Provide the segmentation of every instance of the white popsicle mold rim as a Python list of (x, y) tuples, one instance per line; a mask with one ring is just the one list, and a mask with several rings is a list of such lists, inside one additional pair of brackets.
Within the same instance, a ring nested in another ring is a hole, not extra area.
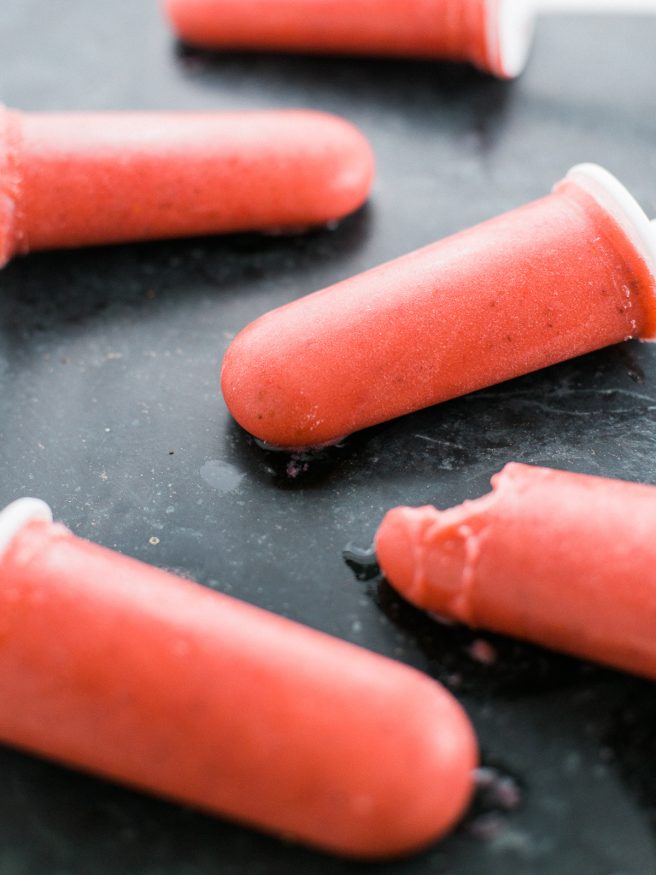
[(540, 16), (557, 14), (590, 14), (651, 15), (656, 14), (656, 0), (487, 0), (487, 34), (489, 55), (496, 75), (514, 79), (525, 69), (533, 39), (537, 20)]
[(51, 509), (43, 500), (32, 498), (22, 498), (12, 503), (0, 512), (0, 561), (16, 535), (29, 523), (34, 521), (53, 522), (53, 515)]
[(498, 66), (497, 74), (510, 78), (515, 78), (523, 71), (526, 65), (533, 40), (536, 22), (535, 6), (532, 0), (488, 0), (489, 5), (488, 24), (488, 44), (490, 48), (490, 56), (495, 59)]
[(588, 193), (606, 210), (616, 219), (647, 264), (654, 278), (656, 279), (656, 221), (651, 221), (636, 200), (615, 176), (601, 166), (589, 163), (574, 166), (567, 174), (567, 178), (578, 185)]

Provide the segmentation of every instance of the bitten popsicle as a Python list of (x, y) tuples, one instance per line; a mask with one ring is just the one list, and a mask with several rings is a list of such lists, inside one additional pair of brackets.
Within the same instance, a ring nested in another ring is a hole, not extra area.
[(61, 525), (53, 525), (47, 505), (27, 498), (7, 508), (0, 517), (0, 742), (339, 854), (373, 859), (410, 853), (440, 837), (456, 823), (470, 799), (477, 756), (474, 732), (460, 705), (441, 685), (408, 667), (76, 538)]
[(623, 14), (656, 12), (656, 0), (163, 0), (167, 15), (178, 36), (188, 43), (208, 48), (216, 48), (429, 58), (468, 62), (497, 77), (510, 78), (520, 75), (526, 64), (538, 15), (569, 13), (612, 13)]
[(377, 558), (387, 579), (409, 602), (428, 611), (477, 628), (491, 630), (656, 680), (656, 487), (611, 480), (512, 463), (492, 479), (493, 493), (442, 512), (433, 507), (397, 508), (387, 513), (375, 537)]
[(304, 228), (337, 220), (360, 207), (368, 196), (373, 174), (373, 156), (367, 141), (352, 125), (337, 117), (318, 112), (296, 110), (198, 113), (23, 113), (0, 108), (0, 267), (16, 254), (39, 250), (218, 233)]
[(596, 165), (579, 165), (547, 197), (266, 314), (244, 329), (229, 347), (222, 367), (222, 390), (229, 409), (239, 424), (259, 439), (280, 448), (312, 447), (336, 442), (355, 431), (630, 338), (654, 339), (656, 328), (656, 230), (635, 201), (614, 177)]

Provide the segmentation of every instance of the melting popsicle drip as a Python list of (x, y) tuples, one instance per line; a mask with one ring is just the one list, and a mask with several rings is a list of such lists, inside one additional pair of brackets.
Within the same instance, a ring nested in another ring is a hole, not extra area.
[(374, 547), (363, 549), (350, 544), (343, 550), (342, 556), (347, 565), (354, 573), (357, 580), (363, 582), (367, 582), (374, 579), (380, 575), (380, 571)]

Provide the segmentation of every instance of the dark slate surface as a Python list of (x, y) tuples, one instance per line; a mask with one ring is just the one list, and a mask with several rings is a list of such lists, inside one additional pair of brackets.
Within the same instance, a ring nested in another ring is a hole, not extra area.
[(310, 463), (267, 456), (230, 421), (217, 388), (220, 359), (235, 331), (268, 309), (545, 193), (570, 165), (587, 159), (605, 163), (656, 215), (656, 20), (544, 21), (527, 74), (517, 83), (499, 83), (469, 70), (439, 64), (230, 55), (212, 57), (176, 48), (151, 1), (3, 0), (0, 9), (0, 100), (24, 109), (197, 108), (312, 106), (341, 113), (361, 126), (376, 147), (380, 172), (370, 206), (337, 228), (286, 240), (249, 236), (36, 256), (14, 262), (0, 276), (0, 503), (27, 493), (44, 497), (76, 533), (424, 669), (447, 683), (469, 709), (480, 736), (485, 762), (502, 775), (455, 836), (417, 859), (368, 867), (321, 856), (0, 748), (0, 875), (205, 875), (378, 872), (393, 875), (650, 875), (656, 871), (655, 691), (652, 685), (504, 640), (493, 641), (498, 658), (489, 666), (472, 657), (471, 643), (492, 637), (438, 626), (399, 601), (380, 580), (358, 581), (341, 556), (348, 543), (366, 548), (385, 510), (398, 503), (447, 505), (484, 493), (490, 475), (511, 459), (656, 482), (656, 350), (636, 343), (614, 348), (377, 428)]

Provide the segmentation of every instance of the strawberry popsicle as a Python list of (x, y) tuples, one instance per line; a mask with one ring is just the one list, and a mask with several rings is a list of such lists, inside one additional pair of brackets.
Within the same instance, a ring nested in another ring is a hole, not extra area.
[(52, 524), (48, 507), (26, 498), (0, 513), (0, 742), (342, 855), (378, 859), (412, 852), (442, 836), (460, 817), (470, 798), (477, 755), (474, 733), (461, 707), (443, 687), (413, 669), (76, 538), (62, 526)]
[(431, 507), (394, 509), (386, 515), (376, 535), (376, 552), (382, 569), (389, 582), (410, 602), (431, 612), (475, 627), (498, 632), (656, 680), (656, 541), (656, 487), (522, 465), (512, 463), (492, 479), (493, 493), (443, 512)]
[(468, 62), (486, 72), (501, 78), (517, 77), (526, 66), (538, 16), (568, 14), (655, 14), (655, 0), (163, 0), (168, 19), (179, 37), (190, 44), (208, 48), (385, 56), (434, 59)]
[(259, 230), (296, 229), (340, 219), (361, 206), (367, 198), (373, 175), (373, 156), (365, 139), (352, 125), (337, 117), (313, 111), (267, 111), (198, 113), (23, 113), (0, 108), (0, 267), (16, 254), (29, 251), (152, 239)]
[(517, 76), (525, 66), (533, 31), (533, 16), (525, 0), (165, 0), (166, 14), (179, 37), (188, 43), (208, 48), (247, 49), (444, 59), (471, 63), (483, 70), (504, 78)]
[(630, 338), (653, 339), (656, 331), (656, 231), (636, 202), (614, 177), (596, 165), (579, 165), (547, 197), (266, 314), (244, 329), (230, 345), (222, 367), (222, 390), (229, 409), (239, 424), (259, 439), (280, 448), (300, 448), (335, 443), (352, 432)]

